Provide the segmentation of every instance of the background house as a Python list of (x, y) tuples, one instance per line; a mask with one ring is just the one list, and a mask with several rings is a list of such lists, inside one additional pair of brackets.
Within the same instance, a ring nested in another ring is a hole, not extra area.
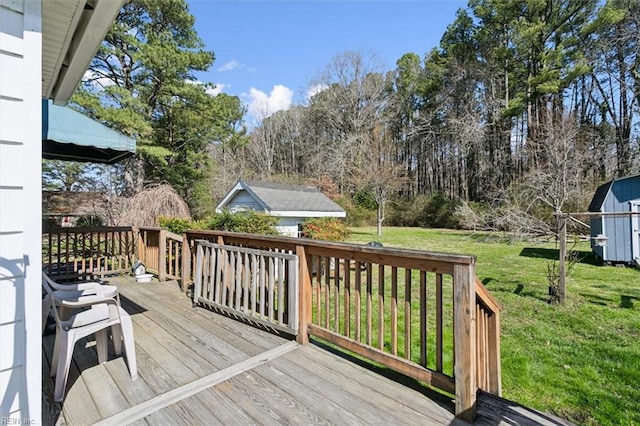
[(42, 98), (49, 99), (60, 106), (69, 100), (122, 6), (122, 0), (0, 0), (0, 270), (0, 418), (4, 424), (42, 424), (41, 400), (42, 350), (41, 328), (42, 210)]
[(239, 180), (218, 205), (215, 210), (219, 212), (226, 210), (233, 212), (244, 210), (253, 210), (263, 212), (269, 215), (281, 218), (277, 225), (278, 232), (283, 235), (295, 237), (299, 236), (300, 225), (308, 218), (331, 217), (342, 218), (346, 217), (346, 212), (337, 204), (315, 187)]
[[(589, 207), (589, 212), (604, 214), (600, 216), (595, 216), (590, 219), (591, 233), (591, 246), (596, 255), (606, 262), (619, 263), (635, 263), (640, 264), (640, 215), (636, 214), (640, 212), (640, 175), (636, 175), (613, 180), (597, 188)], [(598, 245), (598, 240), (603, 240), (600, 236), (607, 237), (602, 246)]]

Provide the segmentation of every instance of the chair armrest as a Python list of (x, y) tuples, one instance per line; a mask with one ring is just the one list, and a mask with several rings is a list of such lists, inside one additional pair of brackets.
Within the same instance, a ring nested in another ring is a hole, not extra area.
[(117, 299), (110, 297), (97, 296), (99, 295), (94, 296), (88, 295), (90, 296), (83, 296), (82, 300), (74, 301), (60, 299), (59, 305), (63, 307), (75, 308), (86, 307), (102, 303), (111, 304), (118, 306)]
[(70, 290), (71, 291), (82, 291), (91, 290), (96, 292), (97, 295), (103, 293), (102, 284), (95, 282), (85, 282), (81, 283), (65, 284), (65, 288), (64, 291)]

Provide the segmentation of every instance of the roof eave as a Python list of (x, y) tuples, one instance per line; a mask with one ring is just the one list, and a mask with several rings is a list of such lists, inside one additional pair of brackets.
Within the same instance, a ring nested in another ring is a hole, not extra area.
[[(77, 0), (68, 2), (64, 5), (73, 9), (73, 16), (64, 34), (52, 35), (46, 32), (42, 35), (50, 45), (60, 46), (59, 54), (50, 71), (49, 78), (43, 81), (43, 97), (53, 99), (54, 103), (61, 105), (66, 104), (79, 84), (90, 63), (111, 27), (125, 0)], [(56, 20), (48, 14), (55, 14), (47, 7), (60, 7), (60, 4), (53, 2), (45, 2), (43, 10), (43, 24), (48, 20)]]
[(270, 215), (280, 217), (301, 217), (299, 218), (307, 217), (311, 218), (316, 217), (332, 217), (341, 218), (346, 217), (346, 212), (342, 211), (309, 211), (311, 210), (303, 211), (279, 211), (275, 210), (270, 212)]

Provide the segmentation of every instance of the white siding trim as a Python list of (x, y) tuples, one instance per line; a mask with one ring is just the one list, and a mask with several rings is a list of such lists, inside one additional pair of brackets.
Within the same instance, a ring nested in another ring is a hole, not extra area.
[(0, 344), (2, 348), (0, 367), (0, 393), (3, 397), (0, 409), (0, 417), (15, 424), (41, 423), (41, 295), (41, 155), (41, 81), (42, 33), (41, 0), (0, 0), (0, 46), (0, 60), (3, 86), (0, 90), (0, 107), (4, 113), (0, 125), (0, 161), (4, 170), (0, 174), (0, 288), (3, 310), (0, 320)]

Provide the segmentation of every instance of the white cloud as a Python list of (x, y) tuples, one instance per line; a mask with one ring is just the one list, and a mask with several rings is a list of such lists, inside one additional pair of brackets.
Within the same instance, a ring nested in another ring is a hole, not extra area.
[(292, 90), (282, 85), (275, 85), (272, 89), (269, 95), (255, 88), (251, 88), (248, 95), (249, 100), (248, 109), (249, 114), (259, 119), (262, 119), (268, 117), (277, 111), (284, 110), (288, 110), (292, 104), (293, 92)]
[(224, 89), (229, 85), (218, 83), (213, 88), (209, 88), (204, 92), (212, 96), (216, 96), (224, 91)]
[[(206, 93), (212, 96), (216, 96), (224, 91), (225, 88), (229, 87), (229, 85), (220, 83), (214, 83), (215, 88), (214, 86), (213, 88), (210, 87), (205, 90), (205, 94)], [(197, 80), (186, 80), (184, 81), (190, 84), (201, 85), (206, 84), (201, 81)]]
[(106, 87), (115, 85), (115, 83), (111, 80), (102, 76), (101, 75), (90, 70), (86, 70), (83, 76), (83, 81), (92, 85), (98, 89)]
[(234, 59), (230, 61), (221, 66), (222, 67), (217, 68), (217, 71), (222, 72), (231, 71), (237, 68), (242, 68), (242, 65), (239, 63)]
[(310, 100), (312, 97), (325, 90), (329, 87), (325, 84), (316, 84), (308, 89), (306, 95), (307, 93), (307, 100)]

